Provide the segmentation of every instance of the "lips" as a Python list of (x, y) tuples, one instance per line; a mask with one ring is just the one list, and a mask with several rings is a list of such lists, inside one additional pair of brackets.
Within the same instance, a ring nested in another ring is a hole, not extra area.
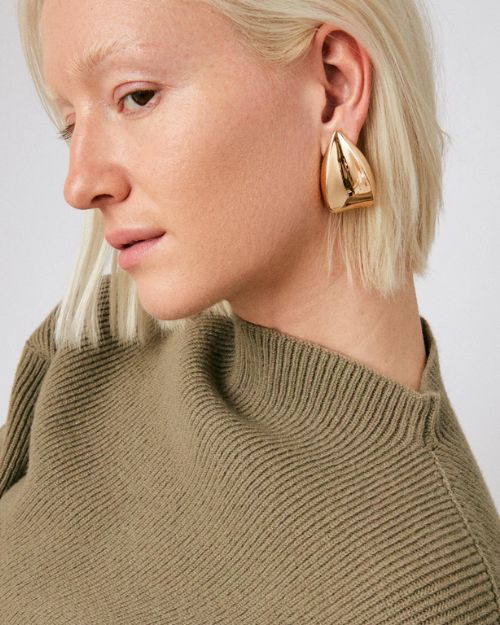
[(117, 230), (105, 235), (106, 241), (113, 247), (118, 250), (125, 249), (139, 242), (159, 237), (166, 233), (165, 231), (156, 228), (138, 227), (133, 228), (124, 228)]
[(142, 240), (133, 241), (129, 243), (124, 244), (123, 247), (125, 249), (141, 241), (146, 240), (148, 239), (140, 239)]
[(153, 250), (167, 237), (167, 233), (164, 233), (156, 237), (132, 243), (125, 249), (121, 250), (118, 256), (118, 263), (123, 270), (126, 270), (140, 263), (148, 256), (153, 253)]

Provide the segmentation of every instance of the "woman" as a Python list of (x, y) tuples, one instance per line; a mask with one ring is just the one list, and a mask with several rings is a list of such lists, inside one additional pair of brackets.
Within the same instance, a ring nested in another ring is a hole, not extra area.
[[(69, 205), (86, 211), (86, 229), (69, 290), (27, 340), (16, 373), (0, 456), (0, 600), (2, 623), (17, 624), (335, 624), (491, 624), (500, 622), (500, 518), (443, 386), (436, 343), (429, 324), (419, 313), (412, 276), (424, 275), (440, 203), (444, 135), (437, 122), (428, 23), (412, 1), (372, 0), (130, 0), (20, 0), (19, 13), (22, 39), (29, 66), (43, 102), (68, 143), (70, 158), (64, 193)], [(102, 275), (111, 251), (111, 273)]]

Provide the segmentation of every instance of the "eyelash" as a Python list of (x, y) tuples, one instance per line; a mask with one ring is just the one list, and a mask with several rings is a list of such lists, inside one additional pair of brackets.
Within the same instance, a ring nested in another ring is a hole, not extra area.
[[(67, 126), (61, 130), (58, 130), (58, 138), (66, 141), (70, 140), (73, 133), (71, 129), (75, 126), (72, 124)], [(146, 93), (150, 92), (156, 95), (159, 90), (149, 89), (138, 89), (140, 90), (135, 90), (126, 94), (119, 100), (119, 105), (128, 97), (137, 93)], [(146, 108), (147, 104), (142, 107), (142, 108)]]

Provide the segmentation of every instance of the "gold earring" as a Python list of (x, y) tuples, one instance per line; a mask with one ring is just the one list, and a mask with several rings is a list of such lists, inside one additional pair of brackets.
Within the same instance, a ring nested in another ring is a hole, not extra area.
[(349, 140), (340, 130), (335, 130), (326, 153), (323, 159), (321, 169), (321, 189), (323, 197), (332, 213), (337, 213), (354, 208), (369, 207), (374, 205), (375, 184), (372, 170), (366, 158), (356, 145)]

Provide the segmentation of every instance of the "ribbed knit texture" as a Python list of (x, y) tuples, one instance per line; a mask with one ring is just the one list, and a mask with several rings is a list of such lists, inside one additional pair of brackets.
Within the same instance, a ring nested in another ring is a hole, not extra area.
[(52, 341), (56, 306), (27, 340), (16, 371), (6, 424), (1, 428), (0, 457), (0, 625), (475, 625), (500, 624), (500, 517), (443, 387), (436, 344), (427, 320), (421, 318), (428, 357), (419, 393), (351, 358), (308, 341), (234, 317), (199, 314), (183, 329), (153, 335), (146, 345), (121, 346), (110, 336), (108, 321), (108, 276), (104, 277), (98, 317), (105, 336), (98, 348), (56, 350)]

